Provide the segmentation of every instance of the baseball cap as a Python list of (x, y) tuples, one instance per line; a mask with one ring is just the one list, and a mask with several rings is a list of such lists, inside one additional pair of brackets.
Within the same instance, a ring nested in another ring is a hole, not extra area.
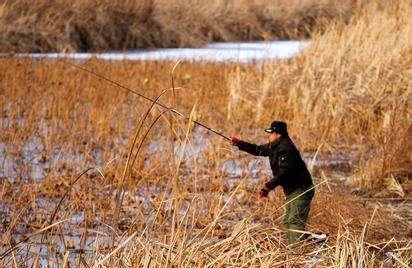
[(283, 135), (287, 134), (287, 124), (285, 122), (281, 121), (273, 121), (271, 124), (271, 126), (269, 128), (265, 129), (265, 132), (270, 133), (275, 133), (273, 132)]

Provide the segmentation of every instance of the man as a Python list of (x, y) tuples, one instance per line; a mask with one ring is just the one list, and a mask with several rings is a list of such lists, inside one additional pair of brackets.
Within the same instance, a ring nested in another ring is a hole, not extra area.
[(287, 234), (287, 239), (289, 244), (295, 243), (304, 237), (300, 231), (304, 231), (310, 208), (310, 204), (314, 194), (314, 188), (311, 176), (299, 152), (288, 135), (287, 124), (281, 121), (274, 121), (269, 128), (265, 130), (269, 135), (268, 137), (269, 143), (261, 145), (257, 145), (243, 141), (235, 136), (231, 136), (231, 143), (240, 149), (253, 155), (269, 157), (270, 164), (273, 174), (273, 178), (265, 183), (259, 194), (262, 198), (267, 197), (270, 191), (280, 185), (283, 189), (286, 199), (286, 211), (284, 219), (284, 224)]

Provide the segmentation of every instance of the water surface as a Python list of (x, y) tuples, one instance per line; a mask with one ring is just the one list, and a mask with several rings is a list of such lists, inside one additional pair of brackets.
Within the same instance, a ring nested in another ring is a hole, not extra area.
[(177, 60), (200, 61), (198, 60), (224, 62), (228, 61), (243, 62), (248, 62), (272, 59), (283, 59), (292, 57), (298, 53), (309, 44), (309, 41), (275, 41), (265, 42), (261, 41), (259, 42), (248, 42), (212, 43), (203, 47), (197, 48), (172, 48), (149, 50), (139, 50), (123, 52), (91, 53), (42, 53), (18, 54), (21, 56), (26, 56), (44, 58), (68, 58), (80, 60), (88, 59), (94, 57), (107, 60)]

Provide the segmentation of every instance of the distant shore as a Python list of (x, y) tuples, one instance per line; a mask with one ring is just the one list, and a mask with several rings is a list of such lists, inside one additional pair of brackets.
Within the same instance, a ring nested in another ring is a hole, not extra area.
[(163, 0), (129, 1), (99, 1), (98, 5), (92, 0), (61, 1), (39, 1), (18, 0), (7, 1), (1, 6), (0, 19), (0, 52), (5, 53), (93, 52), (120, 51), (136, 49), (198, 47), (214, 42), (262, 41), (275, 40), (299, 40), (311, 38), (314, 34), (325, 31), (329, 24), (339, 21), (347, 23), (360, 6), (359, 1), (339, 1), (333, 0), (313, 1), (260, 0), (248, 1), (192, 1), (182, 0), (170, 2)]

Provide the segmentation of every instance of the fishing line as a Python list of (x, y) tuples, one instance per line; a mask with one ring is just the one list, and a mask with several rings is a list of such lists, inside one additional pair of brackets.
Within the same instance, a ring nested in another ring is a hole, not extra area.
[(105, 76), (94, 71), (88, 69), (76, 64), (70, 62), (66, 62), (67, 64), (84, 71), (112, 84), (140, 97), (148, 101), (154, 102), (159, 106), (165, 109), (167, 109), (176, 114), (200, 126), (213, 133), (218, 135), (223, 138), (227, 140), (231, 140), (231, 139), (220, 132), (196, 120), (191, 119), (187, 116), (184, 115), (178, 111), (165, 105), (160, 102), (150, 98), (115, 81), (106, 77)]

